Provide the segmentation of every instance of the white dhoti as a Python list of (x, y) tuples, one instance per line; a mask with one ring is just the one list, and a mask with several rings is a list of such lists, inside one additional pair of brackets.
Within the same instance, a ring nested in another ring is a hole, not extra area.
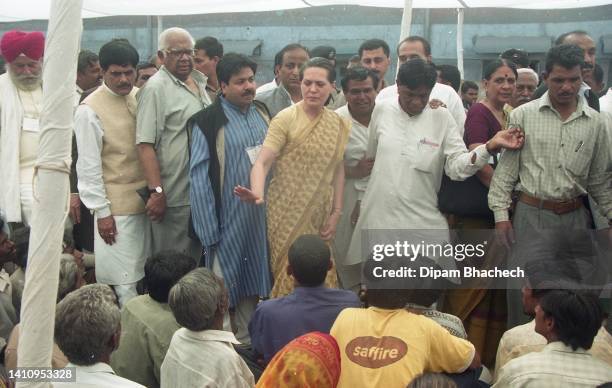
[(144, 277), (144, 263), (151, 253), (151, 228), (150, 221), (147, 215), (143, 214), (120, 216), (114, 216), (117, 232), (113, 245), (106, 244), (99, 234), (97, 224), (97, 218), (95, 216), (94, 229), (95, 270), (96, 279), (100, 283), (111, 285), (125, 285), (137, 282)]

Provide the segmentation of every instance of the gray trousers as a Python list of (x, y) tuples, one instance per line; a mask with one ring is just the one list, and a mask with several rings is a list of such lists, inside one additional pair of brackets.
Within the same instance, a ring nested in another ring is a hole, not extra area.
[[(582, 284), (591, 284), (594, 275), (598, 270), (596, 245), (592, 231), (589, 227), (590, 219), (588, 212), (585, 208), (580, 208), (574, 211), (560, 215), (551, 211), (528, 205), (522, 202), (518, 202), (513, 220), (516, 242), (512, 249), (507, 267), (521, 266), (524, 270), (529, 261), (543, 261), (546, 265), (546, 278), (559, 279), (564, 278)], [(521, 287), (525, 284), (523, 279), (509, 279), (507, 292), (508, 312), (508, 329), (527, 322), (532, 319), (523, 312)]]
[(199, 263), (202, 247), (199, 240), (194, 240), (189, 237), (188, 229), (190, 217), (190, 206), (182, 206), (180, 207), (168, 207), (165, 212), (164, 217), (162, 222), (152, 222), (152, 253), (155, 254), (161, 251), (168, 250), (178, 251), (191, 257)]

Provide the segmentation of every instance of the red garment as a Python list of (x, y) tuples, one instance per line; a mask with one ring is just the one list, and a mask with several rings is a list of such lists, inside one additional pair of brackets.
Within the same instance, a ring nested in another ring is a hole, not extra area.
[(23, 54), (33, 60), (38, 60), (43, 56), (45, 40), (44, 34), (42, 32), (36, 31), (28, 33), (17, 30), (12, 30), (5, 33), (0, 41), (0, 51), (3, 57), (10, 63), (14, 61), (19, 55)]
[(340, 352), (337, 342), (332, 336), (319, 332), (312, 332), (297, 338), (289, 343), (274, 356), (256, 385), (257, 388), (274, 388), (278, 387), (291, 388), (336, 388), (340, 375)]
[(467, 146), (474, 144), (484, 144), (494, 136), (502, 127), (493, 114), (483, 103), (476, 103), (472, 105), (467, 114), (465, 125), (464, 140)]

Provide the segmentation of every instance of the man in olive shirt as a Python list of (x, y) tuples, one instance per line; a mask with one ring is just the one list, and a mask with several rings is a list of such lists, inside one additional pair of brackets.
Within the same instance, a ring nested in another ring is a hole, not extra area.
[(195, 268), (196, 264), (190, 257), (174, 252), (162, 252), (147, 259), (144, 270), (148, 294), (139, 296), (130, 300), (123, 308), (121, 314), (121, 339), (118, 349), (113, 352), (111, 358), (111, 366), (118, 375), (151, 388), (160, 387), (160, 368), (165, 356), (174, 332), (180, 328), (167, 304), (169, 291), (183, 276)]
[(146, 204), (147, 213), (152, 220), (153, 254), (163, 250), (174, 249), (198, 259), (201, 254), (200, 242), (189, 237), (188, 228), (190, 216), (189, 183), (189, 135), (185, 124), (191, 116), (210, 104), (210, 99), (205, 89), (207, 82), (206, 77), (194, 69), (194, 41), (190, 34), (184, 29), (173, 27), (160, 33), (158, 56), (163, 63), (162, 67), (145, 85), (138, 94), (137, 132), (136, 140), (150, 196)]

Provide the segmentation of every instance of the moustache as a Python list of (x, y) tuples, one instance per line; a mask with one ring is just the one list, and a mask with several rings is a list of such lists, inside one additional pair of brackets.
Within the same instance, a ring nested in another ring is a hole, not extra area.
[(243, 96), (254, 96), (255, 94), (255, 90), (254, 90), (248, 89), (250, 90), (246, 90), (242, 95)]
[(590, 70), (594, 69), (594, 65), (590, 63), (584, 63), (582, 66), (582, 70)]

